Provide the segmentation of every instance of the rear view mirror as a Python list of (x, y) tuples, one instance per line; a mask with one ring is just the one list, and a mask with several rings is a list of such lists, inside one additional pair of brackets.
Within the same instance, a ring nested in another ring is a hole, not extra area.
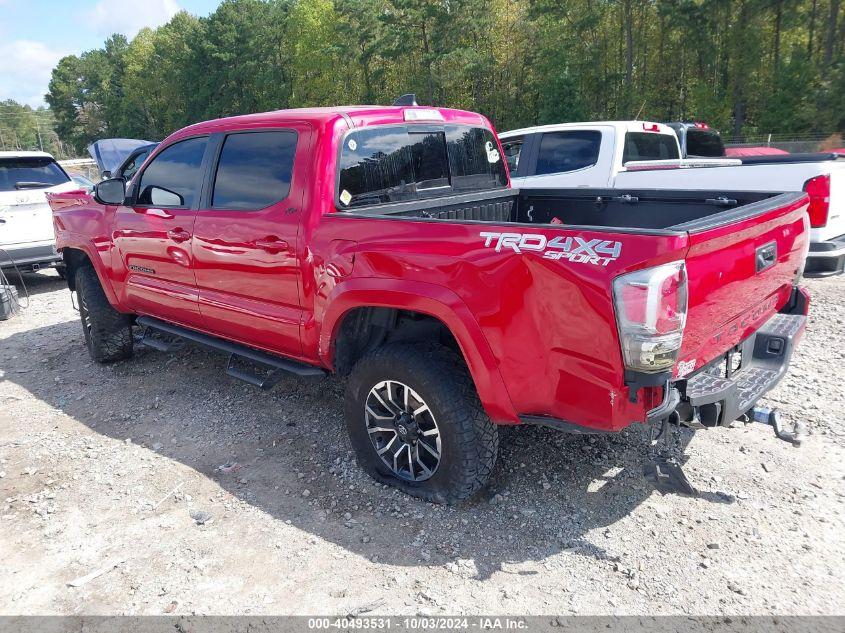
[(103, 204), (115, 205), (119, 205), (123, 204), (126, 195), (125, 188), (125, 182), (121, 179), (114, 178), (101, 181), (95, 187), (94, 194), (96, 199)]

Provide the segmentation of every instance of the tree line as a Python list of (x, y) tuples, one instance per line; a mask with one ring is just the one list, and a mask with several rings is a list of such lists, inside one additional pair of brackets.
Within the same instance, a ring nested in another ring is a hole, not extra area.
[(704, 120), (734, 137), (758, 133), (827, 133), (845, 130), (845, 4), (839, 0), (224, 0), (210, 16), (198, 18), (182, 11), (161, 27), (141, 30), (130, 42), (122, 35), (111, 36), (101, 48), (63, 58), (53, 71), (47, 96), (59, 137), (80, 152), (92, 139), (120, 136), (157, 140), (186, 124), (220, 116), (293, 107), (361, 103), (390, 104), (400, 93), (415, 92), (420, 103), (464, 108), (485, 113), (500, 130), (552, 122), (601, 119)]
[(32, 108), (9, 99), (0, 101), (0, 151), (21, 149), (30, 150), (43, 150), (55, 155), (63, 155), (61, 144), (54, 129), (55, 121), (49, 109), (45, 108)]

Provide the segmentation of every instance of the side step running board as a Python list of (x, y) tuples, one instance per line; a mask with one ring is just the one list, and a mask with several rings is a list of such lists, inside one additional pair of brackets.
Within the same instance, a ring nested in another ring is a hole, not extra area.
[(169, 353), (175, 351), (180, 347), (178, 339), (172, 337), (164, 338), (156, 337), (155, 335), (158, 331), (148, 327), (144, 327), (140, 341), (144, 345), (155, 349), (162, 352)]
[[(274, 385), (286, 374), (292, 374), (305, 378), (323, 376), (327, 373), (323, 369), (274, 355), (226, 340), (179, 326), (149, 316), (139, 316), (136, 320), (137, 324), (144, 328), (144, 334), (140, 342), (161, 351), (169, 352), (175, 348), (172, 342), (152, 337), (150, 333), (155, 332), (179, 339), (184, 339), (208, 348), (230, 354), (226, 370), (228, 375), (264, 389), (269, 389)], [(265, 368), (270, 372), (262, 376), (237, 367), (236, 361), (247, 361)]]

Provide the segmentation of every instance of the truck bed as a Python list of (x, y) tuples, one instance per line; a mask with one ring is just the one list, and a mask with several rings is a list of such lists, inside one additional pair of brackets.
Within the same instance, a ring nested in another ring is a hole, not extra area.
[(381, 216), (393, 218), (501, 223), (544, 224), (612, 229), (622, 231), (640, 230), (685, 231), (760, 213), (803, 194), (780, 194), (768, 192), (731, 192), (640, 190), (531, 189), (522, 191), (512, 190), (443, 198), (432, 201), (421, 201), (374, 206), (354, 211), (353, 215)]
[[(617, 275), (662, 263), (684, 260), (689, 281), (689, 305), (683, 345), (674, 377), (690, 376), (732, 349), (787, 303), (807, 250), (806, 194), (737, 193), (732, 195), (693, 191), (576, 190), (510, 190), (380, 206), (330, 214), (325, 223), (325, 242), (344, 239), (356, 242), (355, 274), (368, 278), (397, 277), (405, 284), (420, 282), (450, 288), (478, 319), (492, 348), (499, 351), (502, 377), (519, 412), (579, 421), (589, 427), (615, 426), (624, 415), (621, 400), (606, 400), (607, 387), (620, 372), (610, 287)], [(574, 405), (588, 392), (590, 406)], [(544, 359), (545, 367), (539, 371), (535, 359)], [(556, 402), (550, 410), (544, 403)]]

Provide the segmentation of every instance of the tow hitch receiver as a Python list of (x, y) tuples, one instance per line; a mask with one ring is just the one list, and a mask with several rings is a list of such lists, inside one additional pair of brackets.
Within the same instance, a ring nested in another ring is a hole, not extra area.
[(769, 425), (772, 427), (777, 438), (788, 442), (797, 447), (801, 445), (808, 433), (806, 425), (802, 420), (795, 423), (791, 432), (784, 429), (783, 423), (781, 419), (780, 412), (776, 409), (771, 409), (764, 407), (754, 407), (749, 414), (747, 422), (756, 422)]
[[(697, 496), (698, 492), (683, 471), (681, 463), (680, 434), (682, 425), (690, 426), (688, 422), (682, 422), (677, 410), (652, 427), (648, 457), (643, 468), (644, 476), (662, 493), (676, 493)], [(800, 446), (808, 433), (806, 424), (800, 421), (795, 423), (792, 431), (785, 430), (779, 410), (762, 407), (755, 407), (739, 419), (745, 423), (758, 422), (772, 427), (777, 438), (790, 443), (795, 446)]]
[(658, 429), (656, 425), (652, 428), (648, 459), (644, 463), (643, 470), (645, 478), (649, 481), (662, 493), (678, 493), (697, 497), (698, 492), (693, 486), (683, 471), (679, 458), (681, 453), (680, 444), (680, 417), (676, 411), (661, 421)]

